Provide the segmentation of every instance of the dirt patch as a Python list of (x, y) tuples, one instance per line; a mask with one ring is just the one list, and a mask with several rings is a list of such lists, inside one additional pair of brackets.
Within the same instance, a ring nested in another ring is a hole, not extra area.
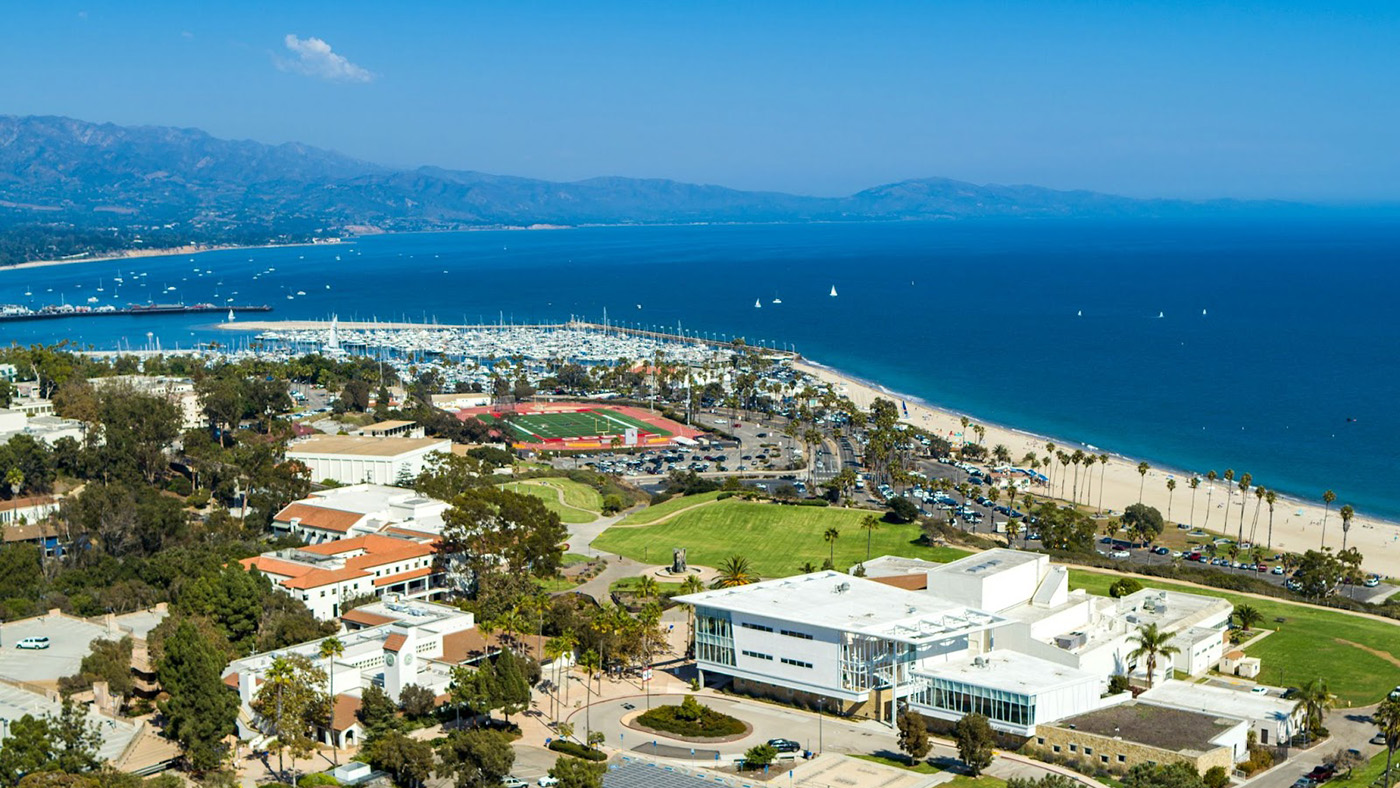
[(1386, 661), (1397, 667), (1400, 667), (1400, 659), (1390, 653), (1376, 649), (1354, 642), (1339, 638), (1332, 638), (1336, 643), (1356, 648)]

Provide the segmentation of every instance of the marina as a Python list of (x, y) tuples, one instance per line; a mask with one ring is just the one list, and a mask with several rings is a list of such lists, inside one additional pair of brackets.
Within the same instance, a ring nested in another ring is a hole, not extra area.
[(125, 316), (143, 316), (173, 314), (227, 313), (264, 313), (272, 311), (269, 305), (227, 305), (223, 306), (207, 303), (187, 305), (182, 303), (168, 304), (144, 304), (132, 304), (125, 307), (106, 305), (97, 307), (66, 304), (44, 306), (37, 309), (11, 304), (0, 305), (0, 322), (8, 322), (81, 317)]

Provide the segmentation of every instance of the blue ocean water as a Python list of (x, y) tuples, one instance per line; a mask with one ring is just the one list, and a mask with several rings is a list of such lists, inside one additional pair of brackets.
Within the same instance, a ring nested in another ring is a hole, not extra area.
[[(0, 303), (186, 301), (270, 303), (273, 319), (340, 317), (478, 322), (560, 320), (574, 316), (673, 327), (792, 346), (817, 361), (986, 421), (1094, 444), (1102, 449), (1180, 469), (1249, 471), (1262, 486), (1311, 499), (1330, 487), (1362, 514), (1400, 519), (1400, 487), (1396, 486), (1400, 417), (1393, 404), (1400, 389), (1400, 323), (1394, 308), (1400, 288), (1400, 223), (1338, 220), (1290, 223), (1041, 221), (602, 228), (382, 236), (338, 246), (245, 250), (0, 272)], [(205, 316), (79, 319), (0, 324), (0, 341), (43, 342), (66, 338), (101, 348), (146, 346), (148, 330), (166, 346), (230, 337)]]

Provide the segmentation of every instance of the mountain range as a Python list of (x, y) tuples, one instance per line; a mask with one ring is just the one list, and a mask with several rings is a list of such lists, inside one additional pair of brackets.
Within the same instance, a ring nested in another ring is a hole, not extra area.
[(352, 233), (502, 226), (725, 222), (797, 222), (1039, 217), (1158, 217), (1263, 211), (1283, 204), (1228, 201), (1143, 200), (1087, 191), (1062, 191), (1033, 186), (981, 185), (941, 178), (910, 180), (879, 186), (839, 199), (742, 190), (657, 179), (601, 177), (568, 183), (425, 166), (414, 169), (389, 168), (298, 143), (276, 145), (220, 139), (196, 129), (90, 123), (61, 116), (0, 116), (0, 264), (139, 248), (162, 248), (189, 244), (276, 243)]

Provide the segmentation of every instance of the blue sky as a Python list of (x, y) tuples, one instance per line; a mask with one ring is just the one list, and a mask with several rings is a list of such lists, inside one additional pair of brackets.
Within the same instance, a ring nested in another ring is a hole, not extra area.
[(64, 115), (116, 123), (194, 126), (225, 137), (304, 142), (391, 165), (425, 164), (563, 180), (602, 175), (659, 177), (830, 196), (905, 178), (943, 176), (980, 182), (1027, 183), (1151, 196), (1278, 198), (1329, 201), (1400, 202), (1400, 3), (873, 2), (459, 2), (129, 3), (56, 1), (7, 5), (0, 33), (0, 113)]

